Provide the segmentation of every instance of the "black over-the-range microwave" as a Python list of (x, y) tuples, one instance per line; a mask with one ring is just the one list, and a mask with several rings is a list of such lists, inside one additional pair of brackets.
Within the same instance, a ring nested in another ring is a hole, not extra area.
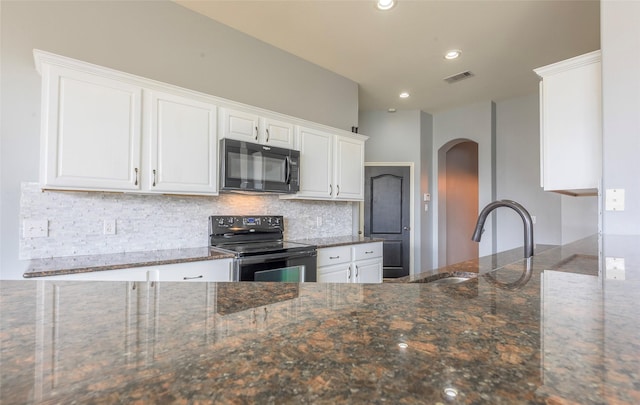
[(295, 193), (299, 190), (299, 165), (300, 155), (299, 151), (224, 138), (220, 142), (220, 191), (250, 192)]

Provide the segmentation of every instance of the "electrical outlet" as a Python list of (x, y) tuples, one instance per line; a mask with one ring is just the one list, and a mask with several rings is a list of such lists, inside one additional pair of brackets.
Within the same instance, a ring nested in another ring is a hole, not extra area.
[(48, 220), (24, 220), (23, 225), (23, 237), (28, 238), (48, 237)]
[(105, 219), (103, 225), (103, 233), (106, 235), (115, 235), (116, 233), (116, 220), (114, 219)]
[(537, 219), (535, 215), (532, 215), (531, 217), (533, 225), (534, 224), (536, 224), (536, 221)]
[(316, 217), (316, 223), (318, 227), (322, 226), (323, 222), (323, 218), (321, 216), (317, 216), (319, 217)]

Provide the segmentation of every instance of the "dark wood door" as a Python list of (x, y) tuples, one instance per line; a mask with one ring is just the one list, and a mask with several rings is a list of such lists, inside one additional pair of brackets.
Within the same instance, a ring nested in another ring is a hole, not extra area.
[(383, 246), (383, 278), (394, 278), (409, 275), (410, 241), (410, 170), (408, 166), (366, 166), (365, 171), (364, 235), (384, 239)]

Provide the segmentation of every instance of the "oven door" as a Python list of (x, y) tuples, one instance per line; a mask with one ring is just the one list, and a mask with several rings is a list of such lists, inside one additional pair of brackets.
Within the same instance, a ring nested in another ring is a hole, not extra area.
[(316, 275), (316, 268), (317, 252), (314, 250), (295, 254), (289, 253), (285, 253), (269, 254), (237, 258), (235, 262), (235, 273), (238, 281), (263, 281), (286, 282), (314, 282), (317, 280)]
[(299, 152), (292, 150), (262, 145), (225, 138), (221, 140), (221, 190), (274, 192), (279, 193), (296, 193), (299, 189), (299, 164)]

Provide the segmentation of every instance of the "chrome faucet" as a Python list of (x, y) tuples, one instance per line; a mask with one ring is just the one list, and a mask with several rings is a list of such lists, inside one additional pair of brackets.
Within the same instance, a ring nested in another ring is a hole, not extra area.
[(478, 218), (477, 223), (472, 238), (473, 241), (480, 242), (482, 234), (484, 231), (484, 225), (487, 217), (493, 210), (499, 207), (507, 207), (511, 208), (517, 212), (523, 220), (524, 228), (524, 257), (528, 258), (534, 255), (533, 234), (533, 226), (531, 217), (528, 211), (521, 205), (515, 201), (507, 200), (501, 200), (489, 203), (481, 212)]

